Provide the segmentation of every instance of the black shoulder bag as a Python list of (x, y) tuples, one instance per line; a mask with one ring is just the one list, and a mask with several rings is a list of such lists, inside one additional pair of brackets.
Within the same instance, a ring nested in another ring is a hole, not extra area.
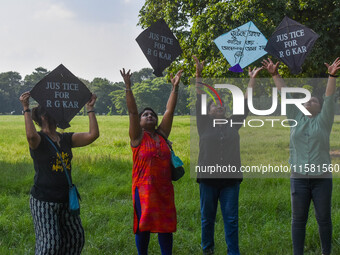
[(171, 142), (164, 136), (160, 132), (156, 131), (156, 133), (160, 135), (166, 142), (171, 152), (171, 173), (172, 181), (176, 181), (180, 179), (184, 174), (185, 172), (183, 167), (183, 163), (181, 159), (177, 156), (175, 154), (172, 148)]

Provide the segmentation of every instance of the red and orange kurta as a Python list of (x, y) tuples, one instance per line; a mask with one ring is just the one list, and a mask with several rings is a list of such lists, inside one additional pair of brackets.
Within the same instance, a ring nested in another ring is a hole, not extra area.
[[(132, 147), (133, 157), (132, 190), (132, 195), (134, 207), (134, 233), (137, 233), (137, 227), (140, 232), (149, 231), (155, 233), (168, 233), (175, 232), (177, 223), (176, 216), (176, 212), (174, 200), (174, 191), (171, 179), (171, 155), (167, 144), (163, 138), (158, 134), (159, 141), (157, 142), (153, 139), (151, 137), (149, 133), (144, 131), (142, 140), (140, 145), (136, 147)], [(138, 188), (141, 207), (141, 217), (139, 221), (139, 227), (135, 206), (135, 189)]]

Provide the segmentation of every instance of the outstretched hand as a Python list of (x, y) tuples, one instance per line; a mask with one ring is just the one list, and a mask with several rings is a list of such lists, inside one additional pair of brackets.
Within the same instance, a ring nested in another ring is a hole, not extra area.
[(177, 87), (180, 81), (180, 80), (183, 70), (179, 70), (175, 76), (174, 78), (172, 74), (170, 74), (170, 76), (171, 82), (174, 87)]
[(328, 73), (331, 75), (335, 76), (338, 70), (340, 70), (340, 58), (338, 57), (332, 64), (332, 65), (327, 64), (329, 63), (324, 63), (328, 69)]
[(204, 62), (204, 59), (201, 63), (195, 55), (194, 55), (192, 56), (196, 63), (196, 77), (201, 77), (201, 74), (203, 70), (205, 60)]
[(21, 102), (24, 109), (28, 109), (29, 108), (29, 104), (30, 92), (28, 91), (24, 92), (19, 98), (20, 102)]
[(97, 96), (94, 94), (92, 94), (90, 99), (87, 103), (86, 105), (87, 111), (93, 110), (95, 103), (97, 99)]
[(268, 60), (264, 59), (263, 58), (262, 64), (263, 66), (272, 76), (278, 74), (278, 70), (279, 62), (277, 62), (274, 64), (272, 60), (269, 57)]
[(256, 77), (261, 70), (264, 69), (264, 66), (260, 67), (254, 67), (253, 71), (249, 66), (248, 71), (248, 73), (250, 78), (256, 78)]
[(131, 77), (132, 73), (130, 73), (130, 68), (128, 72), (125, 72), (125, 71), (124, 67), (121, 71), (120, 69), (121, 76), (123, 77), (124, 81), (125, 84), (127, 89), (130, 89), (131, 87)]

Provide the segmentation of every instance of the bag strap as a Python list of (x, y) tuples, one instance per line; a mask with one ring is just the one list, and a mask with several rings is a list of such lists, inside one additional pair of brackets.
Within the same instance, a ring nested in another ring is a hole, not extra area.
[(52, 146), (55, 150), (61, 161), (64, 171), (66, 175), (67, 180), (70, 187), (72, 187), (72, 184), (69, 174), (68, 174), (66, 166), (62, 158), (62, 156), (60, 152), (53, 142), (52, 141), (46, 134), (42, 133), (42, 134)]
[(156, 130), (155, 132), (158, 134), (165, 140), (171, 151), (173, 151), (171, 143), (163, 134)]

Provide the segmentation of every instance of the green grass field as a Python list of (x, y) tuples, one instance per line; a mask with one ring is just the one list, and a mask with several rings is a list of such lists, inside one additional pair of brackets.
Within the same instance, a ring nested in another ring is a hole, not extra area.
[[(82, 254), (137, 254), (132, 230), (133, 216), (131, 189), (132, 153), (129, 145), (127, 116), (98, 116), (101, 137), (90, 146), (73, 149), (73, 179), (82, 195), (81, 216), (87, 240)], [(34, 171), (25, 136), (23, 116), (0, 116), (0, 254), (34, 254), (34, 231), (29, 206), (29, 192), (33, 182)], [(241, 186), (239, 208), (239, 226), (241, 254), (293, 254), (290, 234), (290, 199), (289, 178), (245, 178)], [(180, 181), (174, 183), (176, 205), (178, 217), (178, 229), (174, 236), (174, 255), (201, 254), (200, 241), (200, 215), (198, 183), (189, 175), (190, 155), (190, 117), (185, 117), (175, 117), (173, 129), (170, 138), (174, 143), (174, 149), (184, 162), (187, 173)], [(271, 128), (269, 124), (261, 128), (252, 128), (248, 127), (240, 129), (241, 139), (241, 156), (243, 165), (276, 164), (288, 165), (289, 129), (281, 127)], [(333, 223), (333, 254), (340, 254), (340, 178), (334, 178), (332, 207)], [(321, 254), (317, 225), (311, 205), (305, 244), (305, 254)], [(222, 216), (218, 210), (215, 232), (216, 254), (226, 254)], [(337, 115), (331, 136), (331, 151), (340, 150), (340, 117)], [(70, 131), (82, 132), (88, 130), (88, 118), (78, 116), (71, 123)], [(149, 250), (149, 254), (161, 254), (156, 235), (152, 235)], [(340, 158), (334, 156), (332, 164), (340, 164)]]

